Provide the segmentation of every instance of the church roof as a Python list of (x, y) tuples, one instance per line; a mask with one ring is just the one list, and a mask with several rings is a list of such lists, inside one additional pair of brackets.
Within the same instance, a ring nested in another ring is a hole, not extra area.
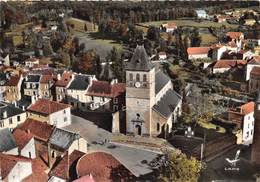
[(147, 71), (151, 70), (154, 66), (151, 62), (149, 56), (147, 54), (143, 45), (141, 46), (138, 45), (135, 50), (133, 55), (129, 62), (128, 62), (126, 66), (126, 70), (141, 71)]
[(153, 106), (153, 108), (156, 112), (160, 113), (163, 117), (167, 118), (171, 117), (170, 116), (174, 111), (177, 105), (181, 100), (182, 98), (178, 93), (173, 90), (168, 90), (165, 94), (156, 105)]
[(161, 90), (170, 80), (170, 78), (160, 70), (156, 72), (155, 79), (155, 93), (158, 94)]

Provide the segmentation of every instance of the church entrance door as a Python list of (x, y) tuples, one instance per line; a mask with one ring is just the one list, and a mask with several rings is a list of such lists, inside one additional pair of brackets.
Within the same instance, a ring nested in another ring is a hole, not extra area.
[(135, 128), (136, 131), (134, 132), (138, 135), (141, 135), (141, 126), (140, 125), (136, 125)]

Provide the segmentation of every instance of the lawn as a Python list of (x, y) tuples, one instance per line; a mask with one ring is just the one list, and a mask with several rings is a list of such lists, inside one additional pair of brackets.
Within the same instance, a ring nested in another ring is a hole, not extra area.
[(166, 20), (162, 21), (155, 21), (151, 22), (141, 23), (141, 25), (150, 26), (150, 25), (153, 26), (159, 27), (161, 24), (166, 23), (172, 23), (172, 22), (176, 24), (177, 26), (188, 27), (206, 28), (213, 27), (219, 28), (220, 27), (223, 25), (224, 25), (228, 28), (234, 29), (238, 27), (238, 25), (229, 24), (226, 22), (220, 23), (209, 21), (196, 22), (193, 20)]
[(108, 52), (111, 51), (112, 48), (115, 47), (120, 51), (124, 50), (123, 49), (122, 44), (114, 40), (113, 41), (113, 37), (102, 37), (99, 32), (84, 33), (82, 32), (75, 32), (74, 35), (78, 37), (80, 41), (80, 43), (85, 43), (85, 49), (87, 50), (91, 49), (95, 49), (97, 52), (100, 57), (101, 55), (101, 58), (105, 58), (106, 57)]

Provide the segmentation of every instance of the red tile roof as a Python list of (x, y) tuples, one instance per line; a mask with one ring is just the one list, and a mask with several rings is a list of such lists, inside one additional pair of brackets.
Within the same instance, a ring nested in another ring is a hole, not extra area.
[(252, 64), (260, 64), (260, 56), (255, 56), (247, 63)]
[(54, 80), (56, 77), (52, 75), (42, 75), (40, 81), (40, 83), (47, 83), (54, 82)]
[[(87, 154), (80, 158), (80, 159), (77, 164), (77, 173), (79, 177), (80, 177), (91, 174), (92, 175), (94, 180), (98, 182), (111, 182), (116, 180), (125, 181), (129, 181), (133, 180), (134, 177), (129, 170), (124, 167), (121, 163), (110, 154), (102, 152), (95, 152), (93, 153)], [(114, 173), (115, 169), (118, 172)]]
[(7, 155), (7, 154), (0, 153), (0, 174), (2, 178), (2, 180), (6, 181), (4, 179), (8, 176), (10, 172), (16, 164), (17, 162), (21, 161), (26, 162), (30, 162), (30, 160), (23, 157), (11, 155)]
[(64, 72), (61, 77), (61, 79), (56, 82), (56, 86), (62, 87), (66, 87), (68, 83), (69, 83), (72, 78), (72, 74), (74, 73), (71, 72)]
[(109, 82), (103, 81), (93, 81), (92, 84), (88, 90), (86, 95), (94, 96), (105, 97), (109, 97), (113, 98), (118, 96), (125, 92), (125, 85), (124, 83), (120, 83), (110, 84)]
[(248, 63), (244, 60), (218, 60), (213, 67), (214, 69), (221, 68), (228, 68), (235, 67), (237, 65), (245, 65)]
[(71, 107), (70, 105), (53, 101), (52, 101), (45, 99), (40, 99), (38, 100), (28, 108), (28, 111), (35, 112), (45, 115), (48, 115), (65, 109)]
[(189, 55), (204, 54), (208, 54), (208, 53), (211, 48), (209, 47), (189, 47), (187, 50), (187, 51)]
[(163, 24), (163, 27), (168, 28), (177, 28), (177, 27), (176, 23), (172, 22), (170, 22), (166, 24)]
[(247, 103), (241, 106), (241, 113), (244, 115), (250, 114), (250, 113), (254, 112), (255, 104), (254, 102), (251, 102)]
[(73, 181), (74, 182), (95, 182), (95, 181), (92, 176), (91, 174), (89, 175), (87, 175)]
[[(68, 152), (57, 165), (57, 166), (53, 168), (50, 172), (51, 177), (52, 176), (55, 176), (66, 180), (70, 180), (71, 176), (76, 176), (76, 170), (75, 168), (77, 167), (73, 166), (73, 164), (74, 164), (84, 155), (86, 154), (82, 152), (77, 150), (75, 150), (68, 156)], [(71, 174), (74, 172), (75, 174)], [(74, 167), (74, 169), (72, 168)]]
[(33, 137), (33, 134), (29, 133), (26, 132), (26, 131), (19, 129), (15, 129), (13, 133), (13, 135), (15, 139), (16, 143), (18, 146), (19, 151), (21, 151), (28, 143)]
[(48, 167), (47, 166), (41, 158), (37, 158), (30, 161), (32, 161), (32, 174), (24, 179), (23, 178), (23, 182), (41, 182), (48, 181), (49, 177), (47, 173), (46, 174), (46, 170), (48, 170)]
[(226, 35), (227, 36), (231, 38), (232, 39), (239, 39), (242, 34), (243, 36), (243, 33), (241, 32), (227, 32)]
[(27, 132), (30, 132), (36, 139), (41, 140), (47, 142), (51, 136), (52, 133), (54, 129), (54, 126), (50, 125), (45, 122), (38, 121), (30, 118), (27, 118), (25, 122), (21, 124), (18, 128)]
[(251, 72), (250, 71), (250, 75), (260, 76), (260, 67), (254, 66)]
[(19, 82), (20, 78), (20, 76), (18, 75), (13, 75), (13, 77), (12, 75), (6, 84), (6, 86), (17, 86)]

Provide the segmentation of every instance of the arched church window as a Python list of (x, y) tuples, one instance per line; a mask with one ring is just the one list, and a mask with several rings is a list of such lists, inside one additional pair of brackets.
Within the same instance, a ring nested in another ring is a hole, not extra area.
[(157, 123), (157, 132), (161, 131), (160, 130), (160, 125), (161, 124)]
[(143, 76), (143, 82), (147, 82), (147, 75), (145, 73)]
[(136, 81), (138, 81), (139, 83), (140, 79), (140, 74), (136, 74)]
[(138, 112), (136, 115), (137, 120), (141, 119), (140, 118), (140, 114)]
[(133, 81), (133, 74), (131, 72), (129, 75), (129, 80), (132, 81)]

